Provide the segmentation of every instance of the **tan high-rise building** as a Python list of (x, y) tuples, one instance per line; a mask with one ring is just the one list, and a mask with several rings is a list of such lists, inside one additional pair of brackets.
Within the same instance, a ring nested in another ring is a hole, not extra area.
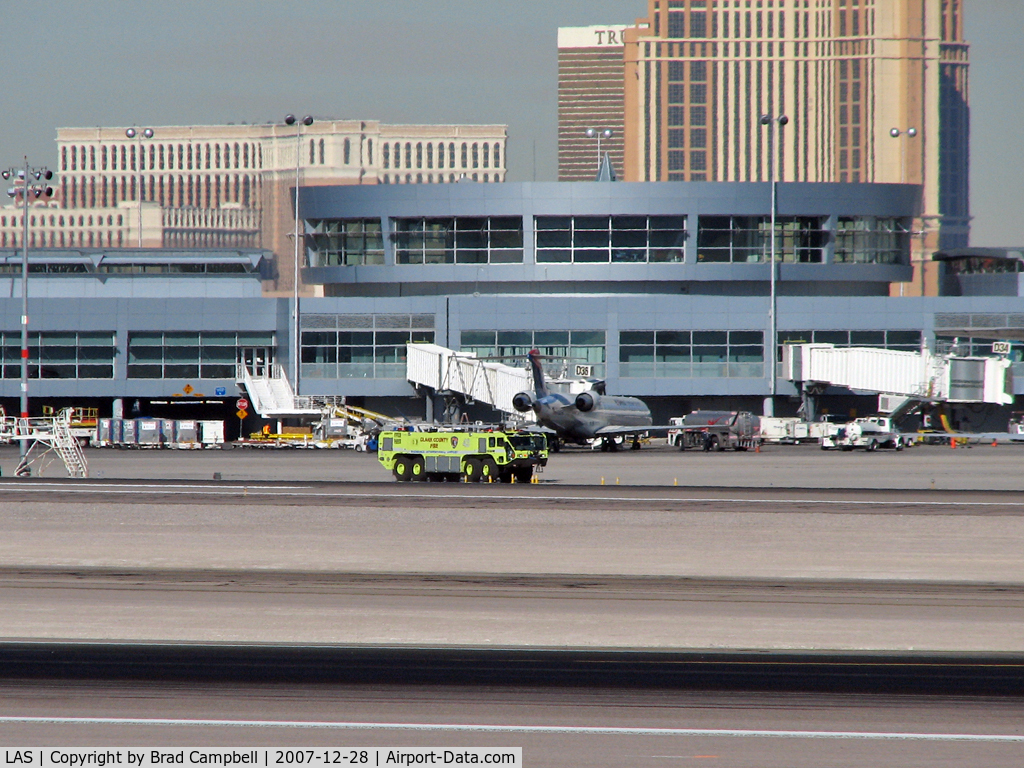
[(938, 287), (929, 254), (939, 248), (966, 246), (969, 232), (968, 191), (968, 45), (963, 41), (963, 0), (649, 0), (648, 17), (625, 32), (625, 125), (624, 176), (625, 180), (766, 181), (771, 177), (770, 126), (760, 125), (760, 115), (787, 116), (789, 122), (777, 132), (778, 177), (781, 181), (911, 183), (923, 185), (922, 218), (913, 225), (915, 281), (894, 289), (903, 294), (935, 293)]
[[(58, 158), (55, 181), (59, 211), (48, 211), (35, 242), (44, 247), (81, 247), (262, 248), (274, 251), (274, 278), (264, 285), (268, 294), (292, 292), (294, 270), (294, 204), (291, 189), (299, 185), (449, 183), (465, 178), (483, 183), (505, 181), (507, 125), (387, 125), (376, 121), (316, 120), (310, 125), (153, 126), (150, 136), (141, 128), (129, 138), (125, 128), (58, 128)], [(21, 234), (14, 214), (0, 224), (0, 245), (16, 245)]]
[(595, 26), (558, 28), (558, 181), (589, 181), (594, 179), (599, 165), (597, 136), (588, 137), (585, 132), (591, 128), (599, 135), (605, 130), (612, 130), (611, 138), (601, 137), (600, 155), (607, 153), (617, 174), (623, 171), (623, 50), (625, 25), (593, 25)]

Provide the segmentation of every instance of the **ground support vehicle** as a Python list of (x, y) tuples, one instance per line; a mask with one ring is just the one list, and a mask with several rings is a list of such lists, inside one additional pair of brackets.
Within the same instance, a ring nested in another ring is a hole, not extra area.
[(378, 437), (378, 461), (400, 481), (423, 480), (464, 480), (468, 482), (510, 482), (529, 483), (547, 462), (548, 452), (545, 435), (539, 433), (490, 431), (444, 431), (428, 432), (384, 431)]
[(870, 452), (880, 448), (887, 448), (901, 451), (908, 443), (896, 429), (889, 417), (873, 416), (857, 419), (841, 426), (835, 434), (821, 437), (820, 445), (822, 450), (838, 448), (845, 451), (851, 451), (855, 449), (863, 449)]
[(796, 417), (770, 417), (760, 416), (760, 436), (762, 443), (793, 444), (808, 442), (820, 442), (821, 438), (835, 433), (839, 428), (839, 424), (825, 419), (813, 422), (808, 422)]
[[(87, 407), (75, 406), (70, 409), (71, 419), (69, 426), (70, 432), (83, 446), (87, 446), (94, 437), (98, 421), (98, 409), (94, 407)], [(53, 419), (59, 414), (53, 406), (45, 405), (42, 408), (43, 417)]]
[(760, 446), (759, 418), (748, 412), (704, 411), (695, 411), (683, 417), (670, 418), (670, 423), (677, 427), (668, 433), (669, 443), (681, 450), (696, 448), (708, 451), (723, 451), (727, 449), (743, 451)]

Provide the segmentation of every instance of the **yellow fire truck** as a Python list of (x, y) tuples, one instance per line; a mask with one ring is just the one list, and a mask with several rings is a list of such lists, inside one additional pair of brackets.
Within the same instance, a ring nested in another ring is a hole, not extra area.
[(465, 480), (469, 482), (507, 482), (528, 483), (532, 479), (535, 469), (546, 465), (548, 456), (547, 440), (543, 434), (523, 432), (479, 431), (453, 431), (419, 432), (386, 431), (379, 434), (378, 460), (400, 481), (425, 480)]

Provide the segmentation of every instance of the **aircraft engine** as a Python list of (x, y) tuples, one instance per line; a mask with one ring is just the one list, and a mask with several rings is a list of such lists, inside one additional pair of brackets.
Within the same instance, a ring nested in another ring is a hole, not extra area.
[(593, 410), (597, 405), (599, 398), (595, 393), (589, 391), (578, 394), (575, 400), (575, 405), (578, 410), (582, 412), (587, 412)]
[(528, 392), (524, 391), (516, 394), (512, 400), (513, 407), (519, 412), (526, 412), (531, 410), (534, 400), (533, 396)]

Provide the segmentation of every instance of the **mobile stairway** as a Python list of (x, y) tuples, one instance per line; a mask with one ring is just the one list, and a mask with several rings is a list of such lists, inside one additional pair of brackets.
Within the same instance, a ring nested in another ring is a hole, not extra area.
[(260, 366), (260, 372), (256, 373), (243, 363), (237, 365), (236, 382), (244, 387), (253, 409), (261, 417), (267, 419), (302, 418), (315, 418), (321, 415), (322, 407), (318, 406), (313, 398), (296, 395), (282, 367), (278, 364)]
[(34, 474), (41, 476), (52, 461), (59, 458), (70, 478), (88, 478), (87, 462), (80, 441), (72, 432), (73, 409), (64, 408), (54, 416), (28, 418), (0, 416), (0, 441), (27, 444), (28, 448), (23, 453), (15, 472), (15, 476), (24, 477)]

